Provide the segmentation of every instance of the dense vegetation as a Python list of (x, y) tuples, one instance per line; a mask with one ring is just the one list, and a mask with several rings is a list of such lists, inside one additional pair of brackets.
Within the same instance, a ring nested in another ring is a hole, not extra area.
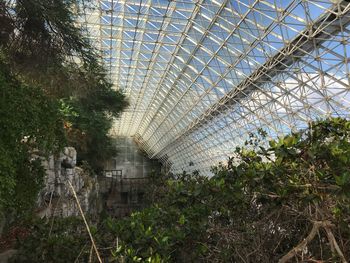
[[(149, 207), (124, 219), (104, 219), (93, 233), (101, 253), (112, 258), (117, 262), (289, 262), (345, 262), (350, 256), (350, 121), (337, 118), (311, 123), (308, 129), (297, 133), (293, 133), (278, 140), (272, 140), (267, 145), (264, 132), (260, 131), (259, 135), (252, 135), (245, 148), (237, 148), (233, 157), (226, 163), (213, 168), (214, 177), (209, 178), (201, 176), (197, 173), (174, 176), (154, 176), (147, 195), (152, 203)], [(33, 229), (21, 251), (27, 262), (60, 262), (54, 255), (69, 255), (66, 262), (85, 262), (91, 253), (88, 239), (76, 242), (74, 246), (61, 246), (59, 237), (70, 238), (72, 230), (76, 226), (67, 224), (64, 231), (60, 229), (51, 233), (51, 238), (47, 238), (49, 223), (40, 223), (40, 232)], [(34, 252), (33, 246), (41, 248), (39, 253)], [(61, 249), (61, 254), (54, 250)]]
[(77, 148), (79, 157), (88, 162), (97, 173), (101, 167), (101, 163), (115, 153), (112, 140), (108, 135), (113, 120), (127, 105), (125, 97), (121, 92), (114, 89), (99, 61), (99, 57), (75, 22), (80, 1), (74, 0), (20, 0), (16, 1), (0, 1), (0, 148), (0, 212), (9, 211), (20, 214), (25, 211), (30, 211), (41, 185), (44, 172), (41, 167), (40, 159), (57, 152), (64, 146), (73, 146)]
[[(126, 218), (120, 220), (104, 218), (92, 230), (101, 254), (117, 262), (284, 262), (292, 261), (315, 262), (346, 262), (350, 255), (350, 121), (337, 118), (311, 123), (307, 130), (291, 134), (276, 141), (267, 142), (263, 131), (249, 140), (244, 148), (237, 148), (233, 157), (226, 163), (213, 168), (214, 177), (206, 178), (197, 173), (168, 176), (154, 175), (148, 194), (150, 203), (149, 207)], [(63, 145), (71, 145), (77, 148), (79, 157), (87, 161), (97, 172), (101, 167), (101, 162), (115, 153), (112, 141), (107, 134), (113, 119), (128, 105), (123, 94), (113, 89), (95, 51), (74, 22), (79, 5), (78, 0), (16, 0), (18, 1), (0, 1), (0, 212), (13, 217), (20, 217), (27, 234), (19, 243), (19, 255), (13, 260), (19, 262), (87, 262), (92, 255), (90, 241), (81, 220), (74, 218), (39, 220), (31, 217), (24, 219), (22, 215), (31, 210), (41, 186), (44, 172), (41, 166), (41, 159), (60, 150)]]
[(25, 208), (31, 208), (36, 199), (36, 193), (40, 190), (44, 172), (41, 166), (40, 160), (34, 157), (39, 154), (44, 156), (60, 148), (62, 142), (64, 142), (64, 135), (60, 118), (59, 106), (57, 101), (46, 97), (43, 91), (39, 88), (26, 85), (13, 78), (5, 68), (4, 64), (0, 64), (0, 85), (1, 89), (0, 104), (0, 125), (1, 129), (0, 144), (0, 207), (16, 209), (20, 213)]

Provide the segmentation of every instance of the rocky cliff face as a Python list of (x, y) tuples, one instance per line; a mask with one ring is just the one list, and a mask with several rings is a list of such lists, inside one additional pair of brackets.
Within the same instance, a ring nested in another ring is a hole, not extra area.
[(80, 216), (80, 213), (71, 189), (68, 184), (68, 180), (70, 181), (77, 194), (79, 201), (84, 213), (92, 215), (96, 214), (100, 211), (99, 198), (99, 186), (96, 177), (92, 177), (89, 173), (81, 168), (76, 166), (76, 150), (72, 147), (65, 147), (62, 153), (58, 156), (50, 156), (48, 160), (43, 161), (43, 165), (46, 170), (46, 176), (44, 180), (44, 187), (41, 192), (38, 199), (38, 215), (42, 217), (59, 216), (63, 217), (74, 216)]

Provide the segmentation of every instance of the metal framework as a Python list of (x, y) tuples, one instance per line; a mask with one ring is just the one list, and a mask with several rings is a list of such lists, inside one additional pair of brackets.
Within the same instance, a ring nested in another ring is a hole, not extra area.
[(262, 128), (273, 138), (296, 129), (304, 128), (310, 120), (332, 116), (350, 117), (350, 0), (130, 0), (94, 0), (89, 6), (85, 6), (85, 16), (81, 19), (90, 37), (101, 52), (101, 56), (116, 87), (123, 90), (129, 98), (130, 106), (115, 123), (112, 133), (117, 136), (133, 136), (150, 157), (159, 159), (170, 164), (173, 172), (199, 170), (209, 175), (211, 166), (226, 160), (236, 146), (241, 145), (247, 138), (248, 134)]

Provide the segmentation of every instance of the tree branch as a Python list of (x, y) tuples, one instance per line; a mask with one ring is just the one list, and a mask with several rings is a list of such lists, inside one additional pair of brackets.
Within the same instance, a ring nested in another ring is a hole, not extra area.
[(295, 247), (291, 250), (278, 261), (278, 263), (285, 263), (287, 262), (294, 257), (300, 252), (304, 250), (308, 243), (312, 241), (318, 232), (318, 231), (320, 227), (325, 227), (323, 228), (329, 227), (332, 225), (330, 221), (314, 221), (312, 229), (306, 238)]
[(342, 263), (348, 263), (348, 261), (346, 260), (344, 255), (339, 247), (339, 246), (329, 226), (325, 226), (324, 228), (327, 234), (328, 239), (332, 248), (335, 249), (342, 261)]

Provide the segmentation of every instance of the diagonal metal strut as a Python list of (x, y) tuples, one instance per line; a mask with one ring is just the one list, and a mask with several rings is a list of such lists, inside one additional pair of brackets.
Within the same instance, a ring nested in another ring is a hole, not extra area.
[(238, 101), (248, 96), (260, 86), (265, 83), (272, 81), (273, 77), (284, 71), (307, 54), (311, 52), (321, 44), (326, 41), (339, 32), (345, 27), (350, 24), (350, 17), (349, 13), (350, 7), (350, 0), (341, 1), (325, 14), (310, 25), (275, 55), (273, 56), (261, 66), (257, 69), (248, 77), (230, 91), (221, 99), (208, 109), (194, 121), (180, 134), (169, 143), (156, 152), (153, 151), (151, 157), (156, 157), (160, 158), (165, 155), (166, 151), (171, 149), (187, 136), (207, 123), (223, 112), (227, 111), (231, 107)]

